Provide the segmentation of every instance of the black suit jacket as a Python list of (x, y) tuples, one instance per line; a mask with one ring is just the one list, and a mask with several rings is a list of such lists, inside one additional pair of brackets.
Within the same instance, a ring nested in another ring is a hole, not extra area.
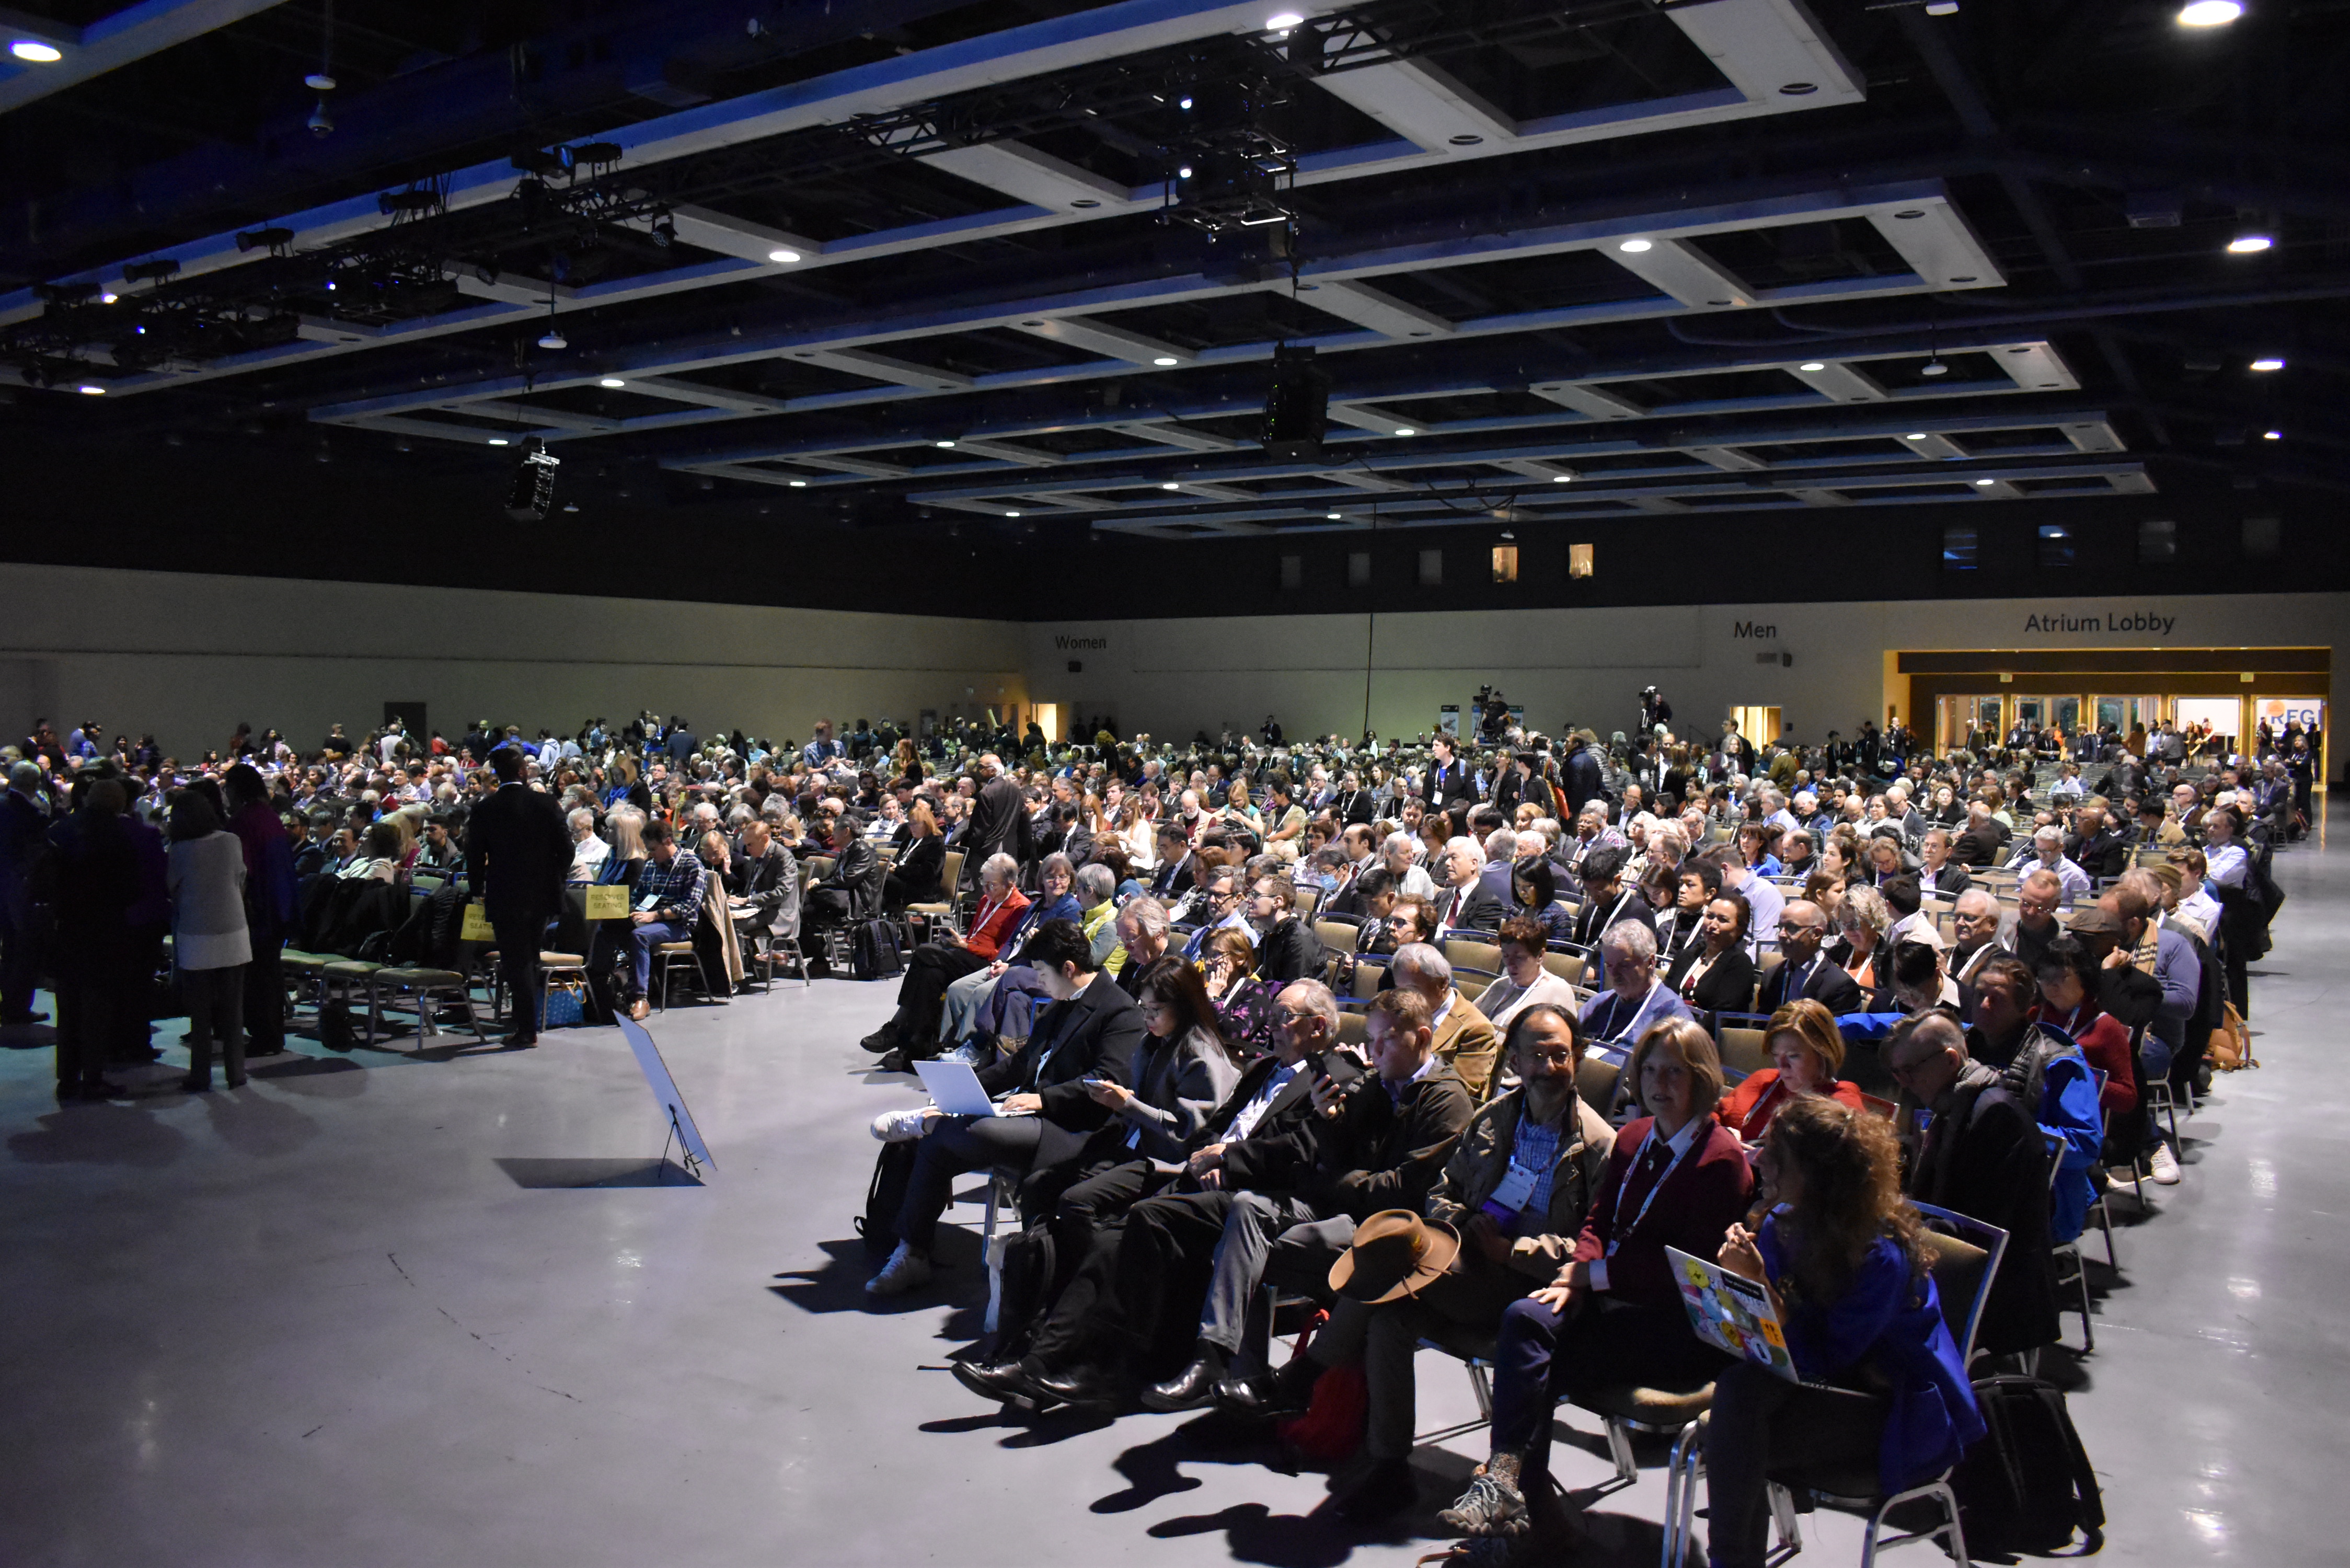
[(2058, 1335), (2057, 1300), (2050, 1255), (2047, 1148), (2038, 1125), (1991, 1079), (1954, 1089), (1951, 1103), (1934, 1117), (1904, 1188), (1914, 1199), (1953, 1210), (2009, 1231), (2009, 1247), (1990, 1292), (1977, 1339), (1978, 1347), (1993, 1354), (2011, 1354), (2055, 1341)]
[(907, 902), (931, 901), (938, 897), (946, 846), (942, 836), (931, 836), (910, 841), (901, 852), (893, 868)]
[[(1237, 1190), (1284, 1191), (1293, 1188), (1312, 1168), (1315, 1147), (1305, 1127), (1312, 1117), (1311, 1086), (1317, 1075), (1316, 1064), (1308, 1060), (1276, 1094), (1247, 1137), (1227, 1145), (1222, 1157), (1225, 1186)], [(1282, 1066), (1278, 1055), (1265, 1054), (1248, 1065), (1228, 1097), (1208, 1117), (1193, 1142), (1195, 1149), (1223, 1139), (1234, 1117)], [(1353, 1085), (1362, 1074), (1347, 1056), (1332, 1052), (1320, 1059), (1318, 1072), (1327, 1074), (1342, 1088)]]
[(1474, 804), (1478, 799), (1473, 766), (1465, 757), (1457, 756), (1440, 770), (1431, 770), (1427, 789), (1427, 799), (1431, 809), (1451, 811), (1456, 807)]
[(2068, 838), (2066, 853), (2093, 880), (2118, 877), (2130, 867), (2130, 848), (2126, 839), (2106, 826), (2089, 839)]
[(1375, 820), (1375, 801), (1369, 789), (1358, 789), (1349, 792), (1341, 791), (1333, 802), (1332, 811), (1343, 826), (1359, 825), (1367, 826)]
[(503, 784), (471, 813), (465, 840), (467, 878), (493, 920), (546, 917), (561, 908), (564, 884), (575, 852), (560, 805), (553, 796), (515, 783)]
[[(1482, 884), (1471, 884), (1464, 898), (1456, 904), (1446, 906), (1443, 910), (1444, 925), (1453, 928), (1464, 928), (1490, 933), (1498, 932), (1501, 925), (1513, 912)], [(1447, 893), (1461, 891), (1451, 888)]]
[(848, 918), (855, 920), (870, 919), (879, 914), (881, 906), (880, 890), (884, 871), (873, 845), (858, 835), (851, 836), (844, 848), (834, 851), (834, 865), (817, 888), (845, 892), (848, 898)]
[(1617, 894), (1602, 898), (1586, 894), (1577, 913), (1572, 940), (1578, 944), (1596, 948), (1608, 925), (1631, 920), (1646, 926), (1653, 937), (1655, 929), (1655, 913), (1637, 892), (1623, 901), (1621, 912), (1612, 921), (1609, 917), (1622, 893), (1620, 888)]
[(1028, 836), (1025, 807), (1019, 785), (1006, 774), (1000, 774), (979, 791), (972, 807), (965, 841), (967, 879), (974, 881), (986, 857), (1000, 851), (1021, 857)]
[[(1857, 983), (1824, 953), (1816, 956), (1799, 995), (1824, 1003), (1833, 1013), (1843, 1014), (1858, 1011), (1864, 1002)], [(1765, 981), (1757, 1011), (1772, 1012), (1793, 999), (1787, 994), (1792, 963), (1782, 962)]]
[(980, 1081), (991, 1097), (1014, 1092), (1037, 1093), (1043, 1100), (1044, 1135), (1035, 1163), (1041, 1168), (1076, 1157), (1087, 1135), (1103, 1125), (1110, 1113), (1092, 1099), (1081, 1080), (1095, 1075), (1131, 1087), (1133, 1058), (1147, 1028), (1140, 1010), (1112, 976), (1096, 971), (1086, 989), (1069, 1001), (1053, 1003), (1035, 1022), (1028, 1039), (1015, 1054), (979, 1071)]
[(1931, 888), (1927, 888), (1924, 882), (1925, 873), (1921, 867), (1919, 873), (1921, 890), (1954, 898), (1969, 890), (1973, 886), (1972, 879), (1966, 867), (1953, 858), (1946, 862), (1941, 871), (1936, 875)]

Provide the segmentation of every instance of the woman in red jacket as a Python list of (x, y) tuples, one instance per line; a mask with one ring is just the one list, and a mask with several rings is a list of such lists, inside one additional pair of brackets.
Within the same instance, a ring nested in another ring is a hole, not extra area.
[(2078, 938), (2065, 933), (2050, 941), (2034, 966), (2042, 999), (2033, 1014), (2034, 1022), (2061, 1030), (2074, 1040), (2091, 1066), (2106, 1075), (2099, 1102), (2109, 1124), (2136, 1111), (2138, 1101), (2130, 1029), (2099, 1007), (2099, 964)]
[(1759, 1145), (1773, 1116), (1798, 1095), (1823, 1095), (1856, 1110), (1864, 1109), (1865, 1100), (1855, 1085), (1838, 1080), (1846, 1048), (1833, 1013), (1819, 1002), (1804, 997), (1780, 1007), (1765, 1025), (1765, 1044), (1776, 1065), (1756, 1071), (1734, 1087), (1714, 1115), (1750, 1147)]
[(1712, 1117), (1724, 1083), (1713, 1041), (1689, 1019), (1669, 1019), (1653, 1026), (1639, 1041), (1626, 1069), (1646, 1113), (1618, 1132), (1607, 1170), (1567, 1265), (1550, 1286), (1510, 1305), (1503, 1314), (1495, 1361), (1490, 1459), (1461, 1498), (1439, 1516), (1450, 1527), (1471, 1536), (1513, 1536), (1533, 1527), (1527, 1492), (1543, 1495), (1555, 1400), (1579, 1387), (1609, 1382), (1693, 1390), (1712, 1380), (1721, 1357), (1691, 1332), (1666, 1254), (1668, 1247), (1711, 1258), (1749, 1202), (1753, 1179), (1737, 1136)]

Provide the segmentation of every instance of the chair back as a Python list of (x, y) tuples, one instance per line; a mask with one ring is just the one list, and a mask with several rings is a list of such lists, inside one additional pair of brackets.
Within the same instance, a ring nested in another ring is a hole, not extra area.
[(1379, 981), (1385, 976), (1389, 960), (1385, 956), (1360, 955), (1354, 965), (1348, 987), (1348, 996), (1353, 999), (1367, 1001), (1375, 996), (1380, 988)]
[(1562, 951), (1552, 950), (1545, 952), (1544, 959), (1544, 966), (1550, 972), (1570, 984), (1579, 987), (1586, 971), (1586, 961), (1581, 953)]
[(1351, 954), (1359, 934), (1359, 928), (1346, 922), (1326, 919), (1316, 919), (1312, 928), (1326, 952), (1336, 955)]
[(959, 849), (950, 849), (943, 852), (941, 860), (941, 890), (951, 901), (954, 889), (961, 886), (961, 876), (966, 852)]
[(1290, 891), (1294, 909), (1300, 919), (1312, 919), (1320, 901), (1321, 890), (1317, 888), (1292, 882)]
[(1930, 1262), (1945, 1320), (1960, 1350), (1961, 1366), (1969, 1363), (1988, 1297), (2009, 1241), (2008, 1233), (1998, 1227), (1935, 1205), (1913, 1204), (1927, 1227), (1921, 1237)]
[(1743, 1077), (1772, 1064), (1762, 1029), (1751, 1027), (1721, 1027), (1717, 1033), (1717, 1043), (1722, 1065)]
[(1586, 1054), (1576, 1064), (1575, 1075), (1578, 1096), (1588, 1106), (1604, 1115), (1613, 1103), (1622, 1071), (1622, 1064), (1607, 1055)]
[(1443, 940), (1442, 950), (1449, 961), (1457, 969), (1465, 967), (1488, 975), (1496, 975), (1502, 972), (1501, 949), (1497, 943), (1478, 939), (1449, 935)]
[(1336, 1037), (1339, 1044), (1360, 1046), (1367, 1044), (1367, 1014), (1360, 1011), (1342, 1009), (1339, 1015)]

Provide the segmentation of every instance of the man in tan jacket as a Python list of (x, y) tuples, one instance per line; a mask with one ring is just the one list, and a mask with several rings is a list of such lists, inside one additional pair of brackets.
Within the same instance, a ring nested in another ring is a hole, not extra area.
[(1451, 963), (1440, 950), (1427, 943), (1409, 943), (1396, 950), (1392, 971), (1394, 984), (1418, 991), (1427, 1001), (1434, 1019), (1434, 1053), (1461, 1077), (1474, 1101), (1482, 1102), (1492, 1091), (1497, 1049), (1496, 1036), (1490, 1022), (1452, 984)]

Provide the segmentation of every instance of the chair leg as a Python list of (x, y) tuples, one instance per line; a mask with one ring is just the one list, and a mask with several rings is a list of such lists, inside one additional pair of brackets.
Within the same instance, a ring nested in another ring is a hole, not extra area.
[(1954, 1490), (1946, 1482), (1936, 1482), (1929, 1490), (1944, 1510), (1947, 1521), (1947, 1532), (1944, 1543), (1946, 1551), (1957, 1568), (1968, 1568), (1971, 1562), (1965, 1542), (1961, 1515)]
[(1623, 1486), (1629, 1487), (1638, 1484), (1638, 1468), (1628, 1428), (1620, 1418), (1610, 1417), (1605, 1422), (1606, 1434), (1617, 1480)]
[(1490, 1373), (1485, 1364), (1475, 1360), (1466, 1362), (1466, 1368), (1474, 1398), (1483, 1422), (1490, 1425), (1492, 1417), (1492, 1400)]
[[(1676, 1438), (1666, 1473), (1666, 1494), (1663, 1509), (1664, 1530), (1659, 1568), (1684, 1568), (1693, 1534), (1694, 1492), (1702, 1461), (1702, 1440), (1700, 1422), (1685, 1424)], [(1612, 1444), (1617, 1423), (1608, 1422)]]
[(1800, 1527), (1800, 1517), (1792, 1492), (1785, 1487), (1770, 1482), (1767, 1493), (1778, 1543), (1772, 1555), (1773, 1563), (1783, 1563), (1802, 1552), (1803, 1547)]

